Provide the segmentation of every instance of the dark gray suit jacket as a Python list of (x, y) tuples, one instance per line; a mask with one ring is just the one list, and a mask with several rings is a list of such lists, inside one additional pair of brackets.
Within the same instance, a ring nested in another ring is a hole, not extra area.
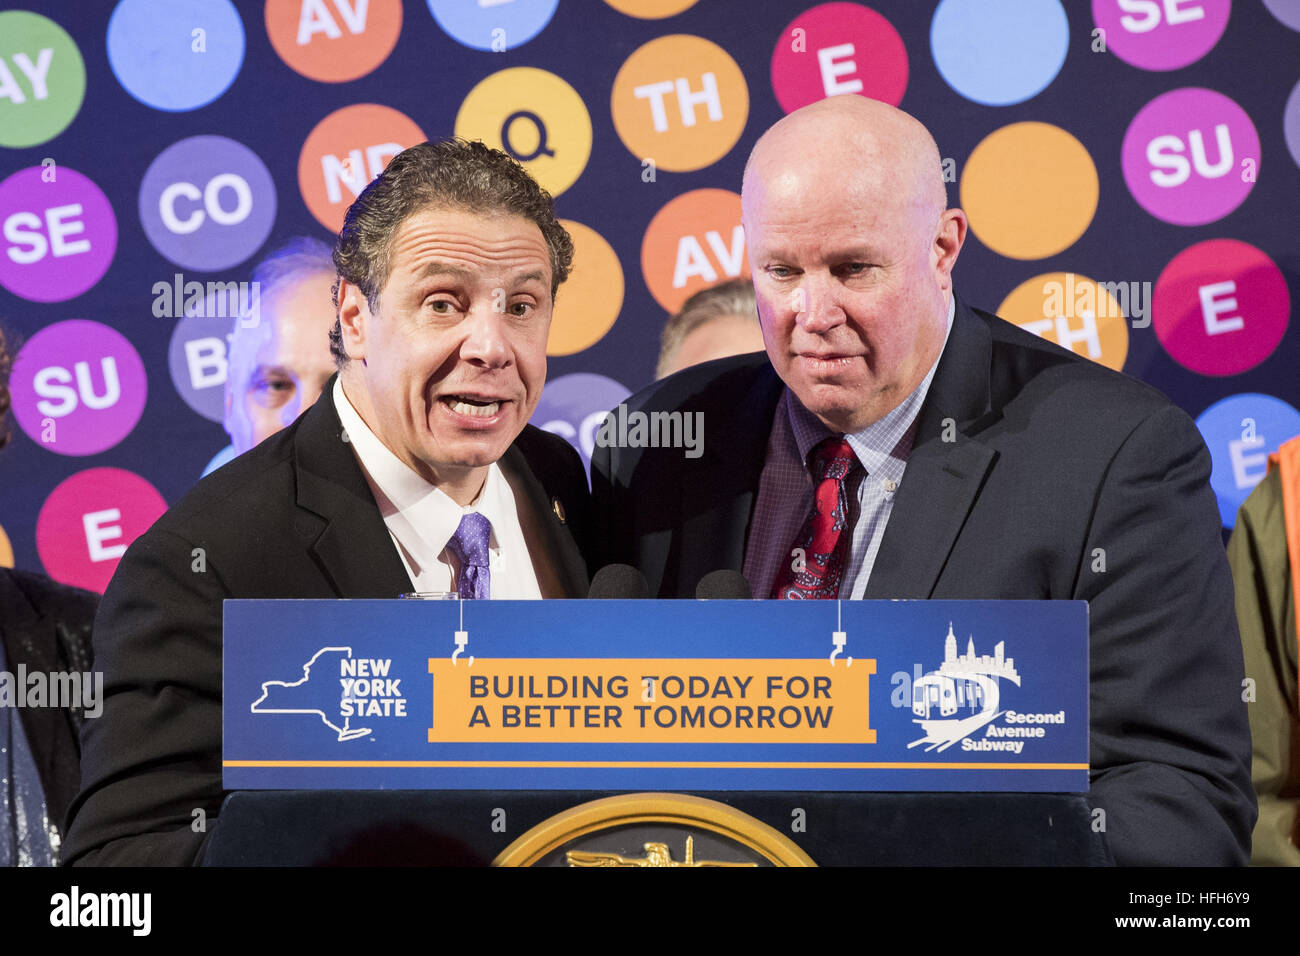
[[(352, 450), (345, 441), (332, 399), (332, 379), (315, 405), (290, 426), (203, 480), (127, 550), (107, 590), (94, 625), (95, 664), (105, 672), (104, 715), (86, 723), (82, 736), (82, 788), (73, 805), (63, 860), (97, 865), (194, 863), (213, 827), (223, 795), (221, 780), (222, 601), (227, 598), (394, 598), (412, 585)], [(583, 551), (587, 543), (588, 491), (579, 456), (564, 440), (528, 425), (499, 461), (505, 476), (527, 501), (520, 522), (534, 521), (568, 597), (586, 597), (588, 580)], [(205, 830), (196, 830), (200, 810)]]
[[(959, 301), (950, 337), (918, 419), (915, 443), (867, 588), (866, 598), (957, 599), (1083, 599), (1090, 603), (1092, 801), (1117, 863), (1238, 865), (1247, 861), (1256, 806), (1250, 782), (1250, 738), (1242, 695), (1243, 665), (1207, 450), (1192, 420), (1156, 390), (1070, 353)], [(690, 598), (701, 576), (721, 568), (740, 571), (775, 408), (784, 386), (762, 352), (684, 370), (629, 399), (629, 409), (704, 412), (704, 453), (694, 461), (671, 449), (597, 448), (592, 464), (593, 517), (602, 549), (597, 564), (630, 563), (645, 572), (653, 595)]]

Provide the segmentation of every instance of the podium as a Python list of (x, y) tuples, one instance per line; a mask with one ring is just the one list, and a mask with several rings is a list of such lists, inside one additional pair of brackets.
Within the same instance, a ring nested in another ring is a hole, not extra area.
[[(465, 602), (227, 602), (223, 776), (228, 794), (200, 861), (211, 866), (487, 865), (533, 830), (617, 794), (705, 797), (742, 831), (740, 862), (717, 852), (728, 823), (662, 837), (589, 821), (584, 832), (625, 830), (627, 846), (565, 849), (562, 836), (529, 858), (541, 865), (632, 866), (745, 866), (790, 859), (830, 866), (1104, 866), (1112, 860), (1087, 803), (1087, 622), (1083, 602), (842, 602), (649, 601)], [(767, 839), (790, 854), (755, 851)], [(743, 834), (751, 818), (758, 837), (749, 844)], [(653, 815), (637, 822), (676, 827)]]
[[(477, 866), (490, 864), (515, 838), (548, 818), (581, 803), (611, 795), (607, 792), (517, 791), (248, 791), (229, 794), (201, 861), (204, 866)], [(1079, 794), (708, 792), (699, 795), (728, 804), (787, 834), (820, 866), (1104, 866), (1112, 863), (1102, 834), (1093, 832), (1087, 801)], [(793, 809), (805, 811), (806, 830), (790, 833)], [(505, 833), (492, 830), (493, 810), (504, 810)]]

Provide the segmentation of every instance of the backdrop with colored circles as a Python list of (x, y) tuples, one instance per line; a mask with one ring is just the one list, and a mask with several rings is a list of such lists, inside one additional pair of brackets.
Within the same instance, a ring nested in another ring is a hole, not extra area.
[(0, 321), (14, 349), (12, 442), (0, 455), (0, 561), (102, 591), (127, 545), (229, 451), (220, 423), (228, 337), (254, 263), (291, 235), (332, 239), (350, 202), (400, 149), (455, 134), (508, 150), (551, 192), (576, 245), (576, 269), (559, 296), (549, 343), (549, 380), (533, 422), (564, 436), (588, 458), (603, 412), (652, 379), (662, 323), (695, 290), (749, 272), (738, 194), (744, 162), (758, 135), (787, 112), (830, 95), (867, 95), (908, 109), (936, 134), (951, 203), (967, 210), (972, 231), (954, 274), (959, 295), (1041, 336), (1160, 388), (1197, 421), (1213, 458), (1212, 480), (1226, 529), (1280, 442), (1300, 432), (1300, 344), (1288, 331), (1300, 287), (1295, 216), (1300, 189), (1300, 4), (1294, 0), (884, 0), (801, 4), (780, 0), (132, 0), (96, 4), (43, 1), (0, 12)]

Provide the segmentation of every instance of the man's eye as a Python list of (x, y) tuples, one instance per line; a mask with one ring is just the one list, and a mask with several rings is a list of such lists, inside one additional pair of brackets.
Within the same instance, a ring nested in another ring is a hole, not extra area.
[(446, 299), (431, 300), (427, 303), (428, 307), (435, 313), (444, 315), (453, 312), (455, 308), (455, 303)]
[(870, 264), (859, 262), (852, 262), (845, 264), (842, 268), (845, 274), (852, 275), (858, 275), (866, 273), (871, 268)]
[(269, 392), (285, 392), (294, 390), (294, 383), (286, 379), (261, 379), (255, 384), (259, 390)]
[(782, 266), (769, 266), (767, 272), (772, 276), (776, 278), (784, 278), (790, 275), (793, 272), (788, 267)]
[(511, 304), (510, 309), (511, 314), (522, 317), (531, 314), (535, 307), (533, 304), (525, 301), (519, 301)]

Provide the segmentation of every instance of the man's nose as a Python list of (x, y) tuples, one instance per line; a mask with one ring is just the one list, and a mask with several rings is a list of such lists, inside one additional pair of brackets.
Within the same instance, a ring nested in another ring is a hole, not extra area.
[(812, 334), (823, 334), (846, 322), (846, 316), (836, 297), (834, 285), (828, 278), (808, 273), (803, 281), (791, 294), (792, 299), (791, 306), (795, 314), (797, 323), (803, 330)]
[(467, 324), (466, 336), (460, 351), (462, 358), (492, 368), (500, 367), (507, 364), (510, 352), (507, 341), (506, 324), (508, 317), (498, 306), (497, 301), (493, 300), (471, 310), (464, 320)]

